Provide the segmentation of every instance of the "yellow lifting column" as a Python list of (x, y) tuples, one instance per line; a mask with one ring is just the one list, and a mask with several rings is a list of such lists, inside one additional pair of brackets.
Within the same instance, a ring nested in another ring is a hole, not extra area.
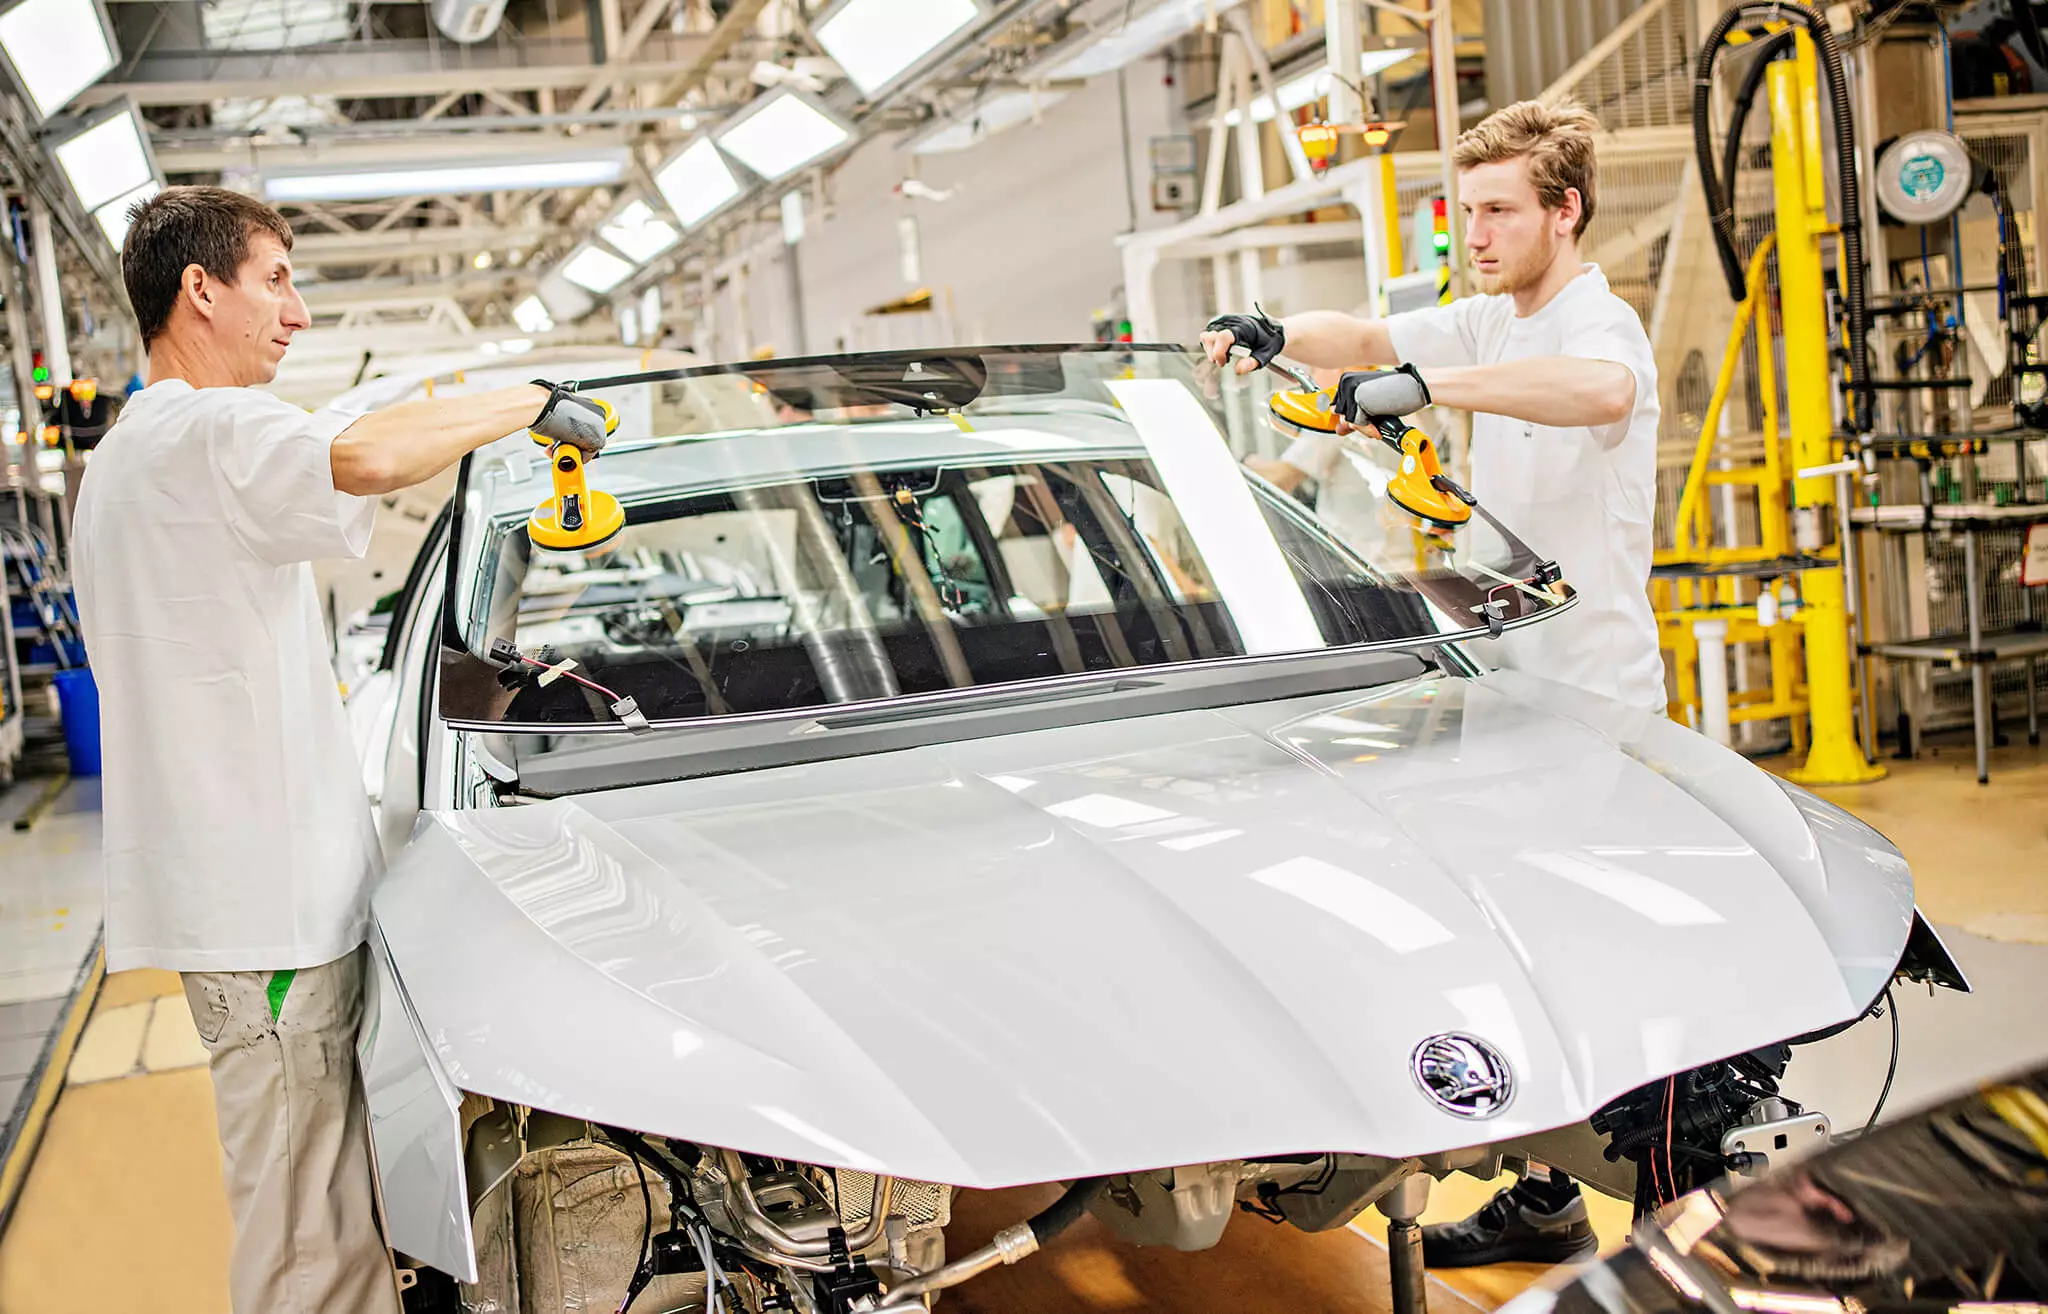
[[(1828, 465), (1835, 459), (1830, 349), (1820, 242), (1831, 226), (1828, 222), (1815, 51), (1804, 30), (1795, 31), (1795, 58), (1774, 62), (1767, 71), (1770, 102), (1778, 270), (1788, 424), (1794, 471)], [(1800, 589), (1811, 734), (1810, 749), (1804, 765), (1788, 774), (1805, 784), (1851, 784), (1883, 778), (1885, 769), (1870, 762), (1856, 739), (1850, 676), (1852, 662), (1843, 572), (1838, 567), (1801, 572)], [(1835, 503), (1831, 477), (1794, 479), (1794, 533), (1804, 551), (1819, 548), (1817, 524)]]

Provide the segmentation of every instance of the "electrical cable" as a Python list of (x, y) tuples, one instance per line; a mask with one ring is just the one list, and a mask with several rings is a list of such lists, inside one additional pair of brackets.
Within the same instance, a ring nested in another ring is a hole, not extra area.
[[(1663, 1139), (1664, 1160), (1663, 1183), (1659, 1191), (1659, 1203), (1663, 1204), (1676, 1199), (1679, 1193), (1676, 1179), (1672, 1153), (1672, 1138), (1675, 1108), (1675, 1077), (1669, 1077), (1667, 1081), (1665, 1105), (1665, 1131)], [(1655, 1162), (1656, 1146), (1650, 1150), (1653, 1167)], [(1653, 1185), (1655, 1185), (1655, 1175), (1653, 1171)]]
[(1864, 1134), (1873, 1129), (1891, 1092), (1898, 1068), (1900, 1053), (1901, 1027), (1891, 986), (1887, 985), (1883, 993), (1885, 1004), (1891, 1023), (1891, 1051), (1886, 1078), (1872, 1111), (1863, 1129)]
[(590, 680), (525, 654), (520, 654), (520, 660), (546, 671), (558, 671), (561, 676), (604, 696), (612, 703), (621, 702), (621, 696), (615, 692)]
[(723, 1270), (717, 1260), (715, 1246), (709, 1227), (700, 1216), (691, 1220), (686, 1226), (706, 1275), (706, 1295), (705, 1314), (720, 1314), (720, 1285), (725, 1279)]
[(633, 1161), (643, 1200), (643, 1241), (638, 1261), (616, 1314), (625, 1314), (652, 1280), (651, 1254), (652, 1230), (651, 1193), (648, 1186), (646, 1167), (634, 1153), (627, 1156)]

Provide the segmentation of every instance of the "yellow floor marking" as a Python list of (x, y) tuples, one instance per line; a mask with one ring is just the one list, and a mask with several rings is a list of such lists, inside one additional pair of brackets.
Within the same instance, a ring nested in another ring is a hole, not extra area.
[[(48, 1054), (16, 1133), (14, 1144), (4, 1162), (0, 1162), (0, 1220), (13, 1220), (18, 1202), (61, 1093), (65, 1088), (65, 1074), (88, 1022), (104, 973), (104, 953), (96, 950), (83, 980), (49, 1045)], [(13, 1310), (11, 1306), (0, 1293), (0, 1310)]]

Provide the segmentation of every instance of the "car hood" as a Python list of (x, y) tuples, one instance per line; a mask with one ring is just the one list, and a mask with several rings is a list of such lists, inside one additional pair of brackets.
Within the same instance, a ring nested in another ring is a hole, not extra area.
[[(769, 1155), (983, 1188), (1283, 1152), (1338, 1150), (1402, 1156), (1503, 1140), (1581, 1121), (1612, 1098), (1660, 1076), (1856, 1017), (1899, 961), (1913, 914), (1910, 875), (1880, 836), (1678, 725), (1525, 676), (1502, 672), (1479, 679), (1431, 678), (1373, 691), (1120, 720), (427, 819), (374, 898), (377, 923), (421, 1036), (454, 1086), (567, 1114)], [(1513, 1065), (1515, 1096), (1490, 1118), (1459, 1117), (1430, 1100), (1411, 1071), (1418, 1045), (1447, 1031), (1483, 1038)]]

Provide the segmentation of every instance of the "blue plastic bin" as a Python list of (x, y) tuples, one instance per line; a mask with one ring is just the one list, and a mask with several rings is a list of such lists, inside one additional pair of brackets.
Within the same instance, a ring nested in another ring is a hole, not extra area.
[(75, 776), (98, 776), (101, 770), (100, 731), (100, 711), (96, 684), (89, 668), (81, 667), (57, 672), (53, 677), (59, 698), (61, 720), (71, 772)]

